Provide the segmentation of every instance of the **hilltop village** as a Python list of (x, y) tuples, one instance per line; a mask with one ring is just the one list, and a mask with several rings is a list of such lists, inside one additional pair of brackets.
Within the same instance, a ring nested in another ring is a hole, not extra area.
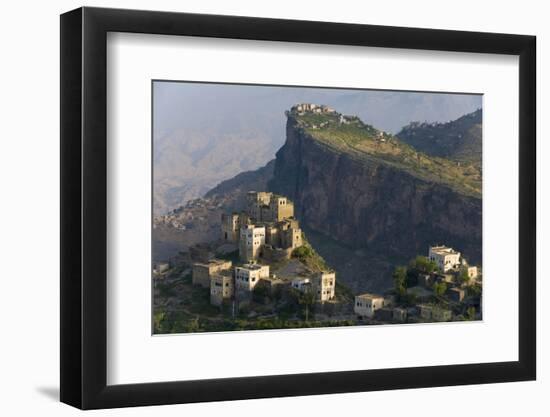
[(322, 303), (333, 300), (335, 296), (336, 276), (332, 270), (313, 269), (303, 265), (292, 274), (277, 275), (270, 269), (270, 265), (287, 266), (292, 256), (300, 257), (300, 248), (304, 247), (303, 234), (298, 222), (294, 217), (294, 204), (285, 197), (267, 192), (250, 191), (247, 196), (247, 209), (239, 213), (223, 214), (221, 224), (221, 240), (238, 246), (239, 261), (234, 264), (229, 260), (211, 259), (203, 263), (194, 263), (192, 270), (192, 283), (210, 289), (210, 303), (219, 307), (224, 303), (250, 299), (257, 286), (264, 287), (271, 295), (281, 290), (281, 286), (288, 286), (303, 293), (310, 293), (315, 301)]
[[(153, 266), (154, 300), (154, 333), (238, 330), (398, 323), (440, 322), (481, 319), (482, 268), (470, 264), (457, 249), (441, 244), (433, 244), (406, 265), (395, 267), (392, 276), (393, 286), (382, 293), (352, 291), (345, 285), (346, 277), (340, 277), (315, 250), (309, 242), (296, 217), (294, 203), (286, 196), (266, 191), (247, 191), (243, 210), (225, 211), (222, 200), (199, 199), (155, 222), (154, 227), (166, 225), (186, 233), (197, 228), (190, 213), (199, 213), (198, 219), (206, 219), (214, 210), (220, 220), (217, 237), (193, 246), (168, 262), (155, 262)], [(371, 133), (374, 140), (383, 147), (396, 140), (393, 136), (365, 125), (357, 117), (343, 115), (328, 106), (304, 103), (291, 107), (290, 113), (299, 117), (300, 128), (321, 131), (339, 126), (358, 127)]]
[[(246, 209), (240, 212), (225, 213), (221, 215), (220, 236), (213, 245), (196, 245), (190, 252), (190, 257), (183, 262), (155, 263), (153, 271), (156, 290), (176, 303), (176, 309), (164, 302), (162, 313), (156, 315), (158, 328), (162, 330), (162, 323), (169, 323), (170, 310), (176, 310), (184, 322), (193, 324), (178, 331), (206, 331), (290, 327), (310, 327), (373, 324), (434, 322), (481, 319), (481, 275), (478, 267), (470, 265), (459, 251), (443, 245), (429, 247), (426, 256), (419, 255), (406, 266), (396, 268), (393, 275), (394, 287), (382, 294), (370, 293), (354, 294), (343, 285), (337, 286), (337, 275), (314, 250), (307, 241), (298, 221), (294, 216), (294, 204), (287, 197), (267, 192), (250, 191), (247, 195)], [(177, 297), (178, 288), (182, 295)]]

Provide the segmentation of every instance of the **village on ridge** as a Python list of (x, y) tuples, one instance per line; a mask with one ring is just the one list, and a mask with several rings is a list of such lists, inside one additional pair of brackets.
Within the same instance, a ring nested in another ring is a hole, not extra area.
[[(249, 191), (247, 195), (246, 209), (240, 212), (224, 213), (221, 220), (220, 240), (238, 247), (238, 260), (220, 259), (213, 257), (192, 264), (192, 284), (209, 290), (210, 304), (217, 307), (228, 306), (233, 317), (241, 304), (250, 302), (255, 292), (260, 289), (270, 295), (290, 291), (311, 297), (311, 304), (322, 305), (329, 303), (342, 304), (336, 295), (337, 273), (327, 267), (323, 269), (303, 267), (280, 274), (275, 267), (285, 266), (294, 258), (300, 256), (300, 248), (305, 248), (305, 236), (298, 221), (294, 216), (294, 204), (287, 197), (264, 191)], [(469, 265), (461, 253), (449, 247), (440, 245), (428, 247), (427, 256), (418, 256), (416, 262), (426, 267), (414, 265), (418, 273), (416, 285), (406, 288), (404, 295), (395, 288), (385, 294), (363, 293), (354, 295), (347, 319), (355, 320), (357, 324), (438, 322), (464, 319), (462, 314), (459, 318), (453, 311), (452, 305), (468, 302), (467, 314), (471, 320), (480, 317), (481, 296), (468, 298), (470, 288), (480, 284), (480, 272), (478, 267)], [(154, 275), (158, 280), (171, 269), (167, 262), (155, 265)], [(434, 303), (434, 296), (442, 302)]]

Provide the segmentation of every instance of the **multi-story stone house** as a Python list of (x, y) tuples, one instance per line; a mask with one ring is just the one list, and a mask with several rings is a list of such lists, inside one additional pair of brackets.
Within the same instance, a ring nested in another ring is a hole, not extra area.
[(277, 222), (294, 216), (294, 206), (292, 202), (285, 197), (268, 192), (249, 191), (247, 195), (247, 212), (254, 222), (258, 223), (263, 222)]
[(470, 281), (475, 279), (477, 278), (479, 274), (478, 269), (476, 266), (465, 266), (465, 269), (468, 275), (468, 277)]
[(247, 212), (251, 218), (258, 222), (262, 221), (262, 208), (269, 206), (270, 201), (273, 194), (269, 192), (265, 192), (249, 191), (247, 194)]
[(224, 270), (230, 270), (232, 266), (232, 262), (231, 261), (216, 259), (212, 259), (208, 261), (203, 263), (197, 263), (193, 264), (192, 271), (192, 283), (196, 285), (200, 285), (205, 288), (210, 288), (210, 284), (211, 278), (214, 274)]
[(257, 226), (251, 224), (240, 227), (239, 253), (240, 257), (243, 262), (250, 262), (258, 259), (261, 253), (261, 249), (265, 243), (265, 238), (266, 234), (264, 226)]
[(291, 287), (299, 291), (304, 293), (308, 291), (311, 291), (316, 301), (322, 303), (334, 299), (335, 295), (335, 272), (318, 272), (311, 275), (305, 276), (301, 276), (294, 278), (291, 282)]
[(266, 224), (266, 244), (270, 245), (275, 248), (290, 249), (294, 249), (303, 245), (302, 232), (299, 226), (299, 223), (296, 219), (288, 218), (276, 223), (270, 223)]
[(270, 270), (268, 265), (252, 264), (244, 264), (243, 266), (235, 268), (235, 287), (237, 292), (251, 292), (260, 281), (262, 279), (269, 279), (269, 270)]
[(231, 270), (223, 270), (213, 274), (210, 278), (210, 300), (211, 304), (217, 306), (221, 306), (224, 301), (232, 299), (234, 295), (234, 287), (233, 274)]
[(232, 242), (239, 242), (240, 217), (238, 213), (234, 213), (228, 214), (223, 213), (221, 218), (222, 240)]
[(317, 301), (322, 303), (334, 299), (335, 295), (335, 283), (336, 281), (334, 272), (319, 272), (314, 274), (312, 278), (312, 286), (316, 296)]
[(299, 223), (296, 219), (287, 218), (277, 223), (277, 228), (279, 235), (280, 242), (279, 243), (279, 247), (286, 249), (294, 249), (299, 247), (303, 245), (302, 235), (302, 231), (299, 226)]
[(358, 316), (364, 318), (373, 318), (376, 310), (380, 309), (384, 307), (384, 296), (367, 293), (355, 296), (354, 312)]
[(428, 258), (432, 261), (436, 262), (437, 266), (444, 272), (454, 269), (460, 266), (460, 258), (461, 254), (453, 249), (449, 247), (443, 246), (430, 246), (429, 251)]
[(265, 244), (269, 245), (274, 249), (294, 249), (303, 245), (302, 233), (297, 220), (293, 218), (294, 212), (294, 204), (285, 197), (266, 192), (249, 191), (247, 195), (247, 205), (246, 212), (241, 213), (223, 214), (221, 228), (223, 241), (238, 242), (239, 246), (239, 255), (242, 261), (246, 262), (258, 259)]

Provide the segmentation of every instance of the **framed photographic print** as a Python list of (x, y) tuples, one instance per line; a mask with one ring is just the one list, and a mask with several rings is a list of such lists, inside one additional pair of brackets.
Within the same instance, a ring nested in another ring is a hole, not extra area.
[(535, 141), (535, 38), (530, 36), (129, 10), (82, 8), (61, 15), (61, 401), (85, 409), (531, 380), (536, 376), (535, 257), (536, 240)]

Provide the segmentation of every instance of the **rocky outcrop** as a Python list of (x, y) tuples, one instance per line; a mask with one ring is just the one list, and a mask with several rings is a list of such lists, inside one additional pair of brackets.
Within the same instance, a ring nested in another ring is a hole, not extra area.
[(277, 152), (273, 178), (268, 186), (271, 190), (285, 195), (294, 201), (297, 216), (305, 227), (328, 236), (355, 249), (364, 249), (386, 254), (390, 259), (393, 255), (399, 260), (409, 259), (415, 255), (427, 253), (428, 246), (439, 243), (455, 247), (474, 263), (481, 263), (482, 223), (482, 209), (481, 198), (463, 195), (444, 185), (423, 180), (378, 159), (372, 158), (358, 159), (344, 152), (337, 152), (329, 148), (299, 127), (294, 117), (289, 117), (287, 123), (287, 136), (285, 145)]

